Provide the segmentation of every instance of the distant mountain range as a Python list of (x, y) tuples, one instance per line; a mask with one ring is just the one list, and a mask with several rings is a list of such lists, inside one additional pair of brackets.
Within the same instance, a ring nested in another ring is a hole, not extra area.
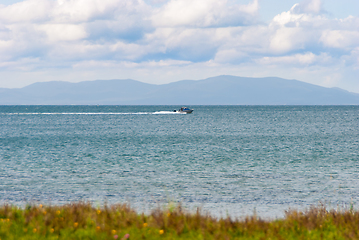
[(159, 85), (149, 84), (129, 79), (123, 80), (106, 80), (88, 81), (77, 83), (62, 82), (60, 81), (35, 83), (25, 87), (17, 89), (10, 89), (0, 88), (0, 105), (94, 105), (98, 104), (103, 105), (359, 105), (359, 94), (353, 93), (337, 88), (327, 88), (294, 80), (288, 80), (274, 77), (260, 78), (251, 78), (231, 76), (224, 75), (200, 80), (185, 80), (167, 84)]

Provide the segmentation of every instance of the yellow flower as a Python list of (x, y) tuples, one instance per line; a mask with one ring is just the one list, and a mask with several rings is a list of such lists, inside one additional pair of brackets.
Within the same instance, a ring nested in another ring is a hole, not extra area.
[(36, 233), (37, 231), (37, 229), (35, 227), (33, 230), (33, 233)]
[(75, 229), (76, 228), (78, 227), (78, 223), (76, 221), (74, 224)]
[(45, 211), (42, 213), (45, 215), (48, 213)]
[(161, 229), (160, 231), (159, 229), (159, 234), (161, 234), (161, 236), (164, 232), (165, 231)]
[(56, 213), (58, 215), (60, 215), (61, 211), (60, 213), (60, 210), (57, 210)]
[(97, 210), (97, 214), (100, 214), (101, 212), (101, 210)]
[(96, 229), (98, 231), (101, 229), (100, 226), (97, 226)]
[(52, 234), (54, 231), (54, 229), (52, 227), (50, 231)]
[(39, 208), (42, 208), (44, 206), (41, 204), (40, 203)]
[(143, 223), (143, 227), (147, 227), (149, 225), (147, 223)]
[(114, 236), (117, 232), (116, 230), (112, 230), (111, 232)]

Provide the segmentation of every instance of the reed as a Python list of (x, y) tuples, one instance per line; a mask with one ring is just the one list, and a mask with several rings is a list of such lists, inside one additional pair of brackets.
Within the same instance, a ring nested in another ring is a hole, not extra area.
[(304, 212), (293, 210), (287, 211), (283, 219), (265, 220), (254, 216), (250, 216), (240, 219), (223, 218), (219, 219), (213, 217), (198, 210), (192, 213), (184, 210), (180, 205), (174, 208), (166, 209), (155, 209), (149, 214), (139, 214), (126, 204), (118, 204), (97, 208), (87, 202), (78, 202), (60, 206), (28, 205), (24, 209), (6, 204), (0, 207), (0, 240), (63, 239), (120, 239), (226, 239), (355, 239), (359, 239), (359, 212), (352, 209), (345, 210), (328, 210), (323, 206), (313, 207)]

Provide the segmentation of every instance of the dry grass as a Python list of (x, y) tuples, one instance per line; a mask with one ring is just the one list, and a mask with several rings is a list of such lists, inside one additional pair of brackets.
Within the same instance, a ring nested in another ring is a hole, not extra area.
[(296, 211), (288, 211), (283, 219), (269, 221), (253, 216), (238, 220), (228, 218), (218, 219), (198, 211), (194, 213), (185, 212), (181, 206), (171, 209), (156, 209), (150, 215), (139, 214), (125, 204), (120, 204), (95, 208), (89, 203), (80, 202), (59, 206), (46, 206), (38, 205), (28, 206), (24, 209), (8, 205), (0, 207), (0, 240), (43, 239), (286, 239), (359, 239), (359, 212), (351, 210), (329, 211), (323, 206), (313, 207), (304, 212)]

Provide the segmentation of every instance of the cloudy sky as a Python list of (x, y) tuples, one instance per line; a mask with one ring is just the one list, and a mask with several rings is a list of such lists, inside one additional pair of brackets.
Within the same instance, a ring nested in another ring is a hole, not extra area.
[(198, 0), (0, 0), (0, 87), (12, 88), (25, 86), (34, 82), (59, 80), (73, 82), (102, 79), (134, 79), (144, 82), (160, 84), (186, 79), (201, 79), (222, 74), (250, 77), (260, 77), (273, 76), (303, 81), (327, 87), (339, 87), (359, 94), (359, 0), (353, 0)]

